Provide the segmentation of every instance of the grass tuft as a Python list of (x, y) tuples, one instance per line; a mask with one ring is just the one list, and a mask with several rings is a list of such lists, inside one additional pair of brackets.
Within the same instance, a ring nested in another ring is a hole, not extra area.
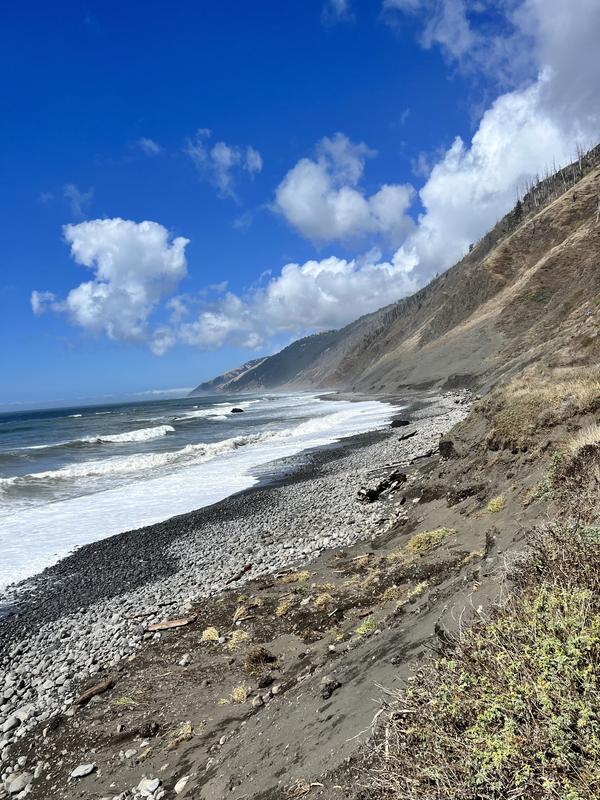
[(356, 630), (355, 633), (360, 636), (368, 636), (372, 634), (377, 628), (377, 623), (373, 617), (367, 617)]
[(245, 642), (249, 641), (251, 637), (247, 632), (240, 630), (235, 630), (231, 635), (226, 645), (226, 647), (229, 651), (233, 651), (237, 649)]
[(220, 637), (219, 632), (216, 628), (211, 626), (205, 629), (202, 633), (200, 639), (201, 642), (214, 642), (218, 641)]
[(280, 583), (282, 584), (303, 583), (309, 580), (310, 576), (310, 573), (307, 569), (302, 571), (292, 572), (288, 574), (281, 578)]
[(446, 536), (453, 534), (457, 532), (453, 529), (443, 527), (434, 530), (418, 533), (413, 536), (406, 545), (406, 550), (412, 554), (419, 554), (431, 551), (437, 548)]
[(506, 503), (506, 499), (503, 495), (499, 495), (488, 502), (486, 509), (488, 513), (497, 513), (501, 511), (505, 508)]

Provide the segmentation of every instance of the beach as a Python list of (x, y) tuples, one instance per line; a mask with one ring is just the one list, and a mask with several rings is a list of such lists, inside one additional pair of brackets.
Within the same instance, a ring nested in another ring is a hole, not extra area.
[[(13, 588), (12, 601), (19, 611), (0, 620), (0, 683), (5, 686), (0, 713), (0, 747), (3, 770), (15, 768), (14, 753), (34, 741), (57, 716), (76, 721), (74, 701), (88, 684), (100, 681), (131, 662), (140, 664), (145, 652), (160, 645), (163, 634), (148, 628), (166, 619), (194, 617), (198, 605), (277, 573), (291, 566), (300, 571), (324, 555), (384, 536), (403, 512), (392, 504), (358, 502), (357, 492), (377, 480), (377, 468), (391, 465), (404, 469), (437, 453), (440, 437), (465, 416), (470, 402), (464, 392), (416, 397), (401, 414), (411, 425), (358, 435), (325, 448), (297, 454), (272, 470), (277, 479), (268, 482), (266, 470), (259, 485), (216, 504), (148, 527), (120, 534), (82, 547), (29, 582)], [(28, 793), (33, 797), (62, 797), (65, 764), (45, 766), (34, 748), (27, 762), (33, 776)], [(111, 796), (109, 789), (99, 794), (98, 774), (89, 777), (96, 796)]]

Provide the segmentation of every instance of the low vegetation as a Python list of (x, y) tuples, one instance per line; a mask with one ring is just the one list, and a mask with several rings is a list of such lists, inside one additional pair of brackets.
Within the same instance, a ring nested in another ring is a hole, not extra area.
[(493, 391), (479, 406), (491, 425), (489, 444), (494, 449), (527, 449), (533, 435), (538, 429), (559, 423), (578, 413), (592, 412), (600, 408), (600, 370), (584, 368), (567, 368), (543, 371), (537, 367), (523, 373)]
[(506, 499), (503, 495), (499, 495), (488, 502), (486, 509), (489, 513), (497, 513), (501, 511), (505, 508), (506, 503)]
[(448, 535), (455, 533), (453, 529), (443, 527), (438, 529), (423, 532), (415, 534), (409, 541), (406, 546), (406, 550), (412, 554), (419, 554), (436, 549)]
[(443, 657), (422, 668), (406, 689), (395, 694), (374, 760), (373, 775), (384, 797), (426, 800), (504, 800), (508, 798), (592, 800), (600, 795), (600, 529), (582, 527), (553, 527), (533, 535), (528, 556), (514, 575), (517, 588), (506, 605), (497, 609), (491, 620), (478, 622), (447, 650)]

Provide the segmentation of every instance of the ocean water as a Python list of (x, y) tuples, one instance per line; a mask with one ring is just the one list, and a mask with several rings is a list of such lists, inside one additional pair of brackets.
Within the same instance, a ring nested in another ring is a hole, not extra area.
[[(255, 484), (263, 474), (276, 474), (273, 461), (356, 434), (385, 427), (397, 409), (389, 404), (375, 401), (353, 402), (321, 398), (305, 393), (184, 398), (112, 405), (0, 414), (0, 592), (10, 583), (33, 575), (81, 545), (209, 505)], [(233, 407), (242, 408), (244, 413), (230, 413)]]

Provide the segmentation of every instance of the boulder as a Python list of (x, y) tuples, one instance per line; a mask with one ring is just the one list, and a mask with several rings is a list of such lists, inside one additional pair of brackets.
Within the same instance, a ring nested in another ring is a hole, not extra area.
[(402, 419), (393, 419), (390, 426), (392, 428), (396, 428), (408, 426), (410, 424), (410, 420)]
[(244, 413), (244, 411), (243, 409), (238, 407), (233, 407), (235, 408), (232, 408), (230, 413), (234, 414), (237, 413)]

